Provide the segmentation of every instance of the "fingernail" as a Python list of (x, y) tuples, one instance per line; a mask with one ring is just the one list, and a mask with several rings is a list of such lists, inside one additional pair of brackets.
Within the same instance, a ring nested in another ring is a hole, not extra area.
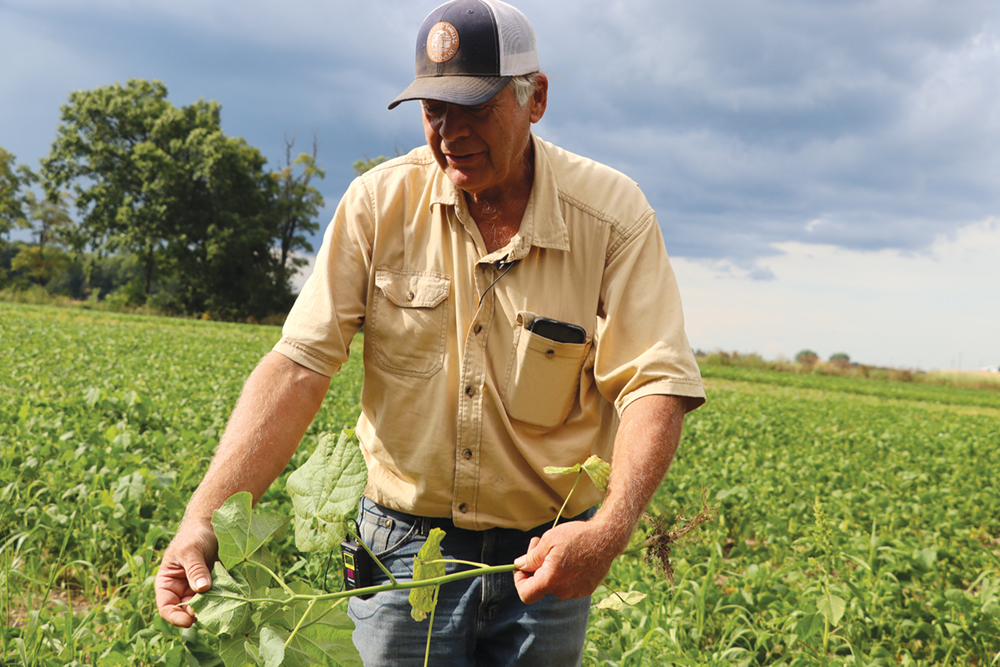
[(526, 559), (524, 556), (517, 558), (514, 562), (515, 567), (519, 569), (523, 568), (526, 564)]
[(210, 579), (203, 577), (198, 579), (195, 583), (195, 589), (199, 591), (209, 588), (211, 585)]

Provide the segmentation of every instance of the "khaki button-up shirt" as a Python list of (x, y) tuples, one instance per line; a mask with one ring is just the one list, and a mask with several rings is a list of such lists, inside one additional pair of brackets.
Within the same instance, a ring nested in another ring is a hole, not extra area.
[[(636, 184), (620, 173), (534, 138), (535, 172), (532, 191), (518, 234), (502, 249), (489, 254), (462, 195), (438, 167), (426, 146), (375, 168), (352, 182), (328, 228), (313, 271), (288, 317), (276, 351), (317, 372), (332, 376), (347, 359), (350, 340), (364, 326), (364, 379), (357, 433), (370, 472), (366, 496), (385, 506), (416, 515), (451, 518), (459, 528), (484, 529), (497, 526), (527, 529), (553, 519), (574, 483), (573, 476), (547, 475), (545, 466), (572, 466), (595, 454), (609, 460), (621, 410), (639, 397), (656, 393), (690, 397), (689, 409), (705, 401), (699, 371), (684, 332), (680, 298), (655, 215)], [(586, 333), (584, 343), (556, 342), (529, 330), (537, 316), (580, 326)], [(574, 516), (601, 500), (599, 491), (586, 479), (576, 489), (563, 515)]]

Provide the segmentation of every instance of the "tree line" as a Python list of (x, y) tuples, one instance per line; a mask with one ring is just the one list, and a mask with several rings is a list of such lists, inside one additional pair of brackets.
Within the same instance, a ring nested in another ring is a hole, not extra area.
[[(317, 145), (293, 158), (294, 140), (287, 140), (284, 161), (269, 171), (260, 150), (222, 132), (220, 103), (201, 100), (180, 109), (169, 102), (163, 82), (131, 79), (125, 83), (72, 93), (62, 109), (55, 140), (38, 173), (16, 162), (16, 157), (0, 147), (0, 289), (39, 289), (77, 299), (113, 298), (125, 306), (147, 305), (161, 313), (198, 315), (227, 320), (259, 319), (287, 311), (293, 297), (290, 281), (304, 261), (299, 253), (313, 251), (308, 236), (320, 228), (316, 218), (325, 200), (312, 183), (326, 174), (317, 164)], [(14, 229), (29, 229), (32, 242), (12, 242), (11, 234)]]

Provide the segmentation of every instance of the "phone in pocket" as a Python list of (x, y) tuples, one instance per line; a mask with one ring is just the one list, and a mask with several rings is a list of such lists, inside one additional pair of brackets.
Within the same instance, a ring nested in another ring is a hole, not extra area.
[(586, 341), (586, 330), (577, 325), (545, 317), (537, 317), (528, 325), (528, 330), (538, 335), (553, 341), (559, 342), (581, 344)]

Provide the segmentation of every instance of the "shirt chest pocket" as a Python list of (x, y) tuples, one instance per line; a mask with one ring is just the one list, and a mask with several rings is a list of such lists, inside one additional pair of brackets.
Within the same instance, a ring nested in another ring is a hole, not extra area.
[(554, 341), (532, 332), (527, 328), (536, 316), (532, 313), (524, 312), (517, 315), (517, 325), (504, 387), (504, 404), (509, 416), (513, 419), (541, 429), (552, 429), (562, 424), (569, 414), (577, 397), (582, 369), (592, 344), (590, 340), (580, 344)]
[(450, 288), (450, 276), (434, 272), (397, 270), (386, 267), (376, 267), (375, 286), (370, 316), (366, 320), (366, 335), (370, 338), (373, 358), (379, 367), (394, 374), (416, 377), (430, 377), (442, 369), (445, 351), (448, 310), (445, 304)]

